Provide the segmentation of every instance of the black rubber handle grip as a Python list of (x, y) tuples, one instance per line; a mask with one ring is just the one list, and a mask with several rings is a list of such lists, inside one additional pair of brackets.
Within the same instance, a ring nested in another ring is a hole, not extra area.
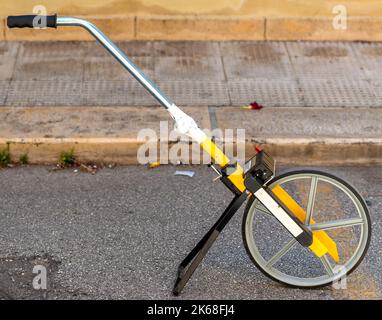
[(46, 16), (30, 15), (23, 15), (21, 16), (8, 16), (7, 19), (7, 26), (10, 28), (26, 28), (41, 27), (45, 27), (56, 28), (57, 26), (57, 15)]

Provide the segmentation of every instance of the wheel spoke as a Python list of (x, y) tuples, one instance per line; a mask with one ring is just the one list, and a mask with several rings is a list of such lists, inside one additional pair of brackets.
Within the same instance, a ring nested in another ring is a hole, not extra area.
[(310, 226), (312, 231), (322, 230), (326, 230), (338, 228), (348, 227), (363, 224), (364, 222), (362, 218), (349, 218), (351, 219), (347, 219), (332, 221), (319, 223), (313, 224)]
[(263, 213), (270, 215), (273, 215), (260, 203), (259, 203), (255, 205), (255, 208)]
[(266, 265), (268, 268), (271, 267), (278, 261), (287, 253), (292, 249), (295, 244), (296, 246), (297, 240), (294, 238), (292, 238), (286, 245), (269, 260)]
[(334, 274), (334, 269), (330, 263), (330, 262), (325, 254), (324, 256), (320, 257), (320, 259), (326, 271), (329, 276), (333, 276), (335, 273)]
[(305, 220), (305, 224), (308, 225), (309, 225), (312, 217), (313, 209), (316, 195), (317, 189), (318, 178), (316, 176), (312, 176), (311, 180), (311, 184), (309, 193), (307, 207)]

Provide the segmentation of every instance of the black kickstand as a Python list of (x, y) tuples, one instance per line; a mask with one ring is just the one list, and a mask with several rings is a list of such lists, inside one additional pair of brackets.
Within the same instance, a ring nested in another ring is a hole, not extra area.
[[(178, 268), (177, 279), (174, 286), (173, 291), (173, 295), (179, 295), (184, 287), (215, 241), (220, 233), (245, 201), (247, 199), (248, 195), (245, 191), (239, 195), (236, 195), (229, 205), (227, 207), (224, 212), (221, 216), (213, 226), (204, 236), (199, 242), (186, 257), (181, 263)], [(186, 268), (189, 264), (189, 266), (186, 270)]]

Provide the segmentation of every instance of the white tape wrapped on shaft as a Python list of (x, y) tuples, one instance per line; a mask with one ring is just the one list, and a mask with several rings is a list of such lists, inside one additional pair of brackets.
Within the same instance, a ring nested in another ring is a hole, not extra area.
[(173, 103), (170, 108), (167, 109), (170, 114), (174, 120), (176, 129), (178, 131), (182, 134), (186, 135), (199, 143), (203, 142), (208, 136), (199, 128), (194, 119), (185, 113), (178, 107)]

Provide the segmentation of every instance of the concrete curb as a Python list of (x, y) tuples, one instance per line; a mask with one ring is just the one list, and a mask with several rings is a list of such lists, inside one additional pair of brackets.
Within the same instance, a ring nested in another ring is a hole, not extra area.
[[(245, 129), (246, 134), (245, 147), (247, 159), (254, 154), (254, 146), (261, 145), (275, 157), (278, 162), (286, 164), (308, 164), (327, 165), (331, 164), (352, 165), (356, 164), (373, 165), (382, 165), (382, 125), (379, 120), (382, 114), (382, 110), (371, 108), (367, 110), (357, 108), (344, 110), (340, 108), (264, 108), (261, 112), (229, 107), (185, 107), (184, 111), (194, 117), (203, 129), (211, 130), (219, 128), (223, 132), (230, 128), (234, 130), (241, 128)], [(160, 142), (165, 152), (173, 147), (179, 138), (161, 134), (161, 121), (169, 121), (168, 129), (171, 130), (173, 124), (166, 111), (162, 108), (150, 107), (36, 107), (32, 108), (0, 108), (0, 149), (8, 149), (14, 162), (18, 162), (20, 154), (27, 153), (31, 164), (57, 164), (61, 152), (74, 149), (77, 159), (82, 162), (96, 162), (120, 164), (137, 164), (137, 151), (146, 141), (146, 135), (139, 135), (141, 129), (147, 128), (155, 135), (147, 140), (158, 149)], [(199, 157), (200, 149), (194, 149), (186, 142), (190, 152), (182, 162), (190, 162), (188, 157)], [(176, 159), (170, 156), (170, 162), (176, 163)]]
[[(114, 40), (241, 40), (305, 40), (320, 41), (324, 40), (367, 41), (382, 41), (382, 17), (348, 17), (347, 30), (334, 30), (331, 17), (285, 17), (233, 16), (214, 16), (210, 15), (200, 16), (171, 15), (165, 16), (156, 15), (150, 16), (116, 16), (82, 16), (98, 26)], [(0, 40), (19, 40), (38, 41), (61, 40), (90, 40), (94, 39), (85, 31), (74, 28), (63, 28), (58, 31), (49, 29), (40, 32), (30, 29), (9, 29), (5, 27), (5, 18), (3, 18), (0, 27)]]
[[(0, 149), (7, 148), (11, 155), (12, 161), (17, 163), (19, 158), (23, 154), (27, 152), (30, 164), (56, 164), (62, 151), (74, 150), (77, 160), (84, 163), (97, 163), (127, 165), (138, 164), (137, 155), (138, 149), (143, 145), (142, 141), (121, 138), (99, 139), (83, 139), (79, 138), (63, 139), (0, 139)], [(362, 142), (343, 142), (331, 141), (335, 143), (316, 141), (303, 142), (289, 141), (271, 141), (247, 142), (245, 146), (247, 158), (254, 154), (254, 146), (259, 145), (272, 155), (278, 163), (302, 165), (306, 164), (315, 165), (382, 165), (382, 140), (370, 140)], [(184, 163), (190, 163), (190, 160), (170, 157), (169, 162), (175, 164), (179, 159)], [(159, 146), (159, 141), (152, 144)], [(171, 143), (165, 145), (172, 147)]]

